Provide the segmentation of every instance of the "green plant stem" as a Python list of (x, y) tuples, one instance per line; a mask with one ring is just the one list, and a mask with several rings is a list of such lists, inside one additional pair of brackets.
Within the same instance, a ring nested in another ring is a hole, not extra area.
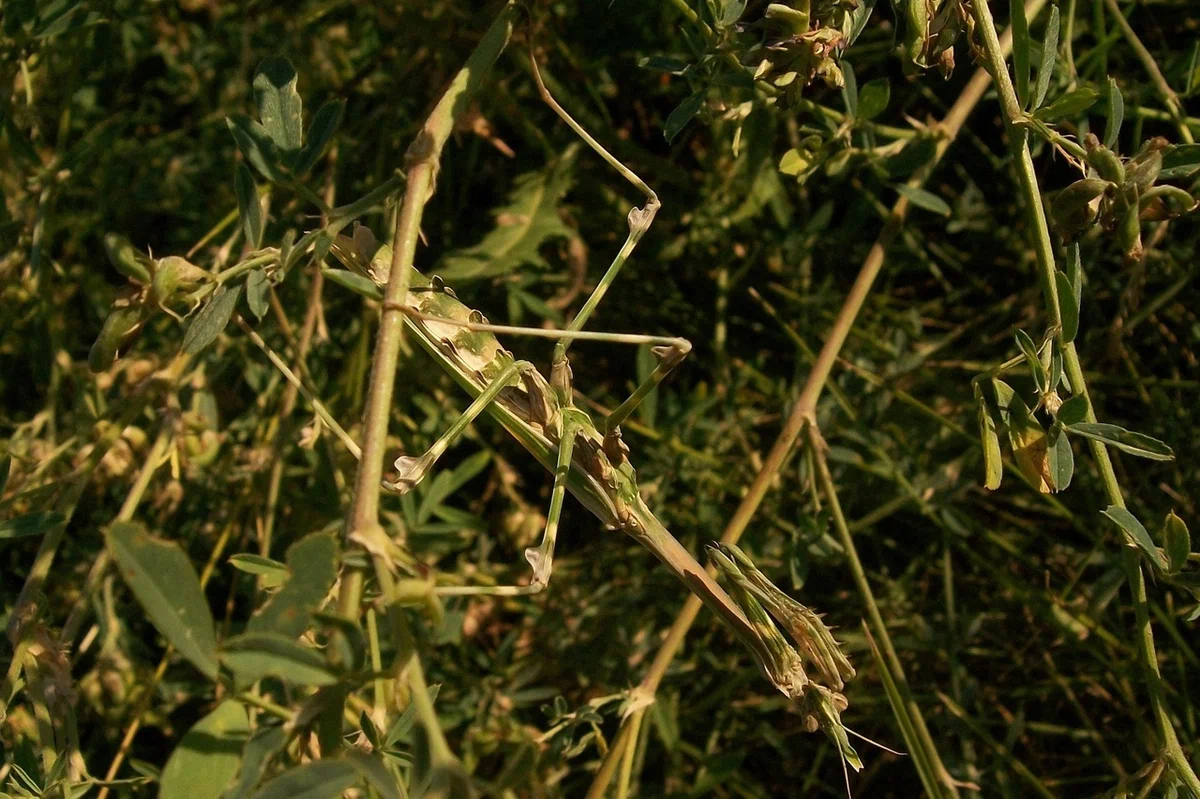
[[(396, 368), (403, 335), (403, 311), (424, 207), (432, 192), (440, 153), (452, 129), (455, 117), (466, 108), (471, 98), (508, 42), (518, 17), (517, 5), (512, 1), (505, 4), (493, 23), (436, 105), (406, 155), (408, 179), (392, 246), (393, 258), (377, 339), (364, 414), (363, 455), (360, 461), (347, 524), (347, 535), (377, 526), (380, 488)], [(351, 567), (343, 574), (338, 605), (342, 616), (358, 619), (365, 574), (362, 569)]]
[(849, 527), (841, 508), (836, 489), (825, 455), (826, 446), (814, 420), (807, 428), (810, 452), (814, 455), (818, 482), (825, 497), (852, 575), (867, 611), (869, 631), (879, 642), (888, 675), (900, 697), (905, 711), (897, 714), (925, 789), (932, 796), (958, 796), (958, 791), (954, 781), (938, 756), (937, 749), (907, 682), (899, 659), (857, 553)]
[[(1061, 324), (1055, 277), (1056, 268), (1052, 244), (1027, 139), (1028, 131), (1020, 124), (1023, 118), (987, 2), (972, 3), (972, 10), (999, 98), (1010, 150), (1012, 155), (1026, 214), (1031, 225), (1040, 278), (1051, 326), (1058, 329)], [(1159, 669), (1148, 608), (1145, 579), (1136, 550), (1122, 545), (1122, 563), (1131, 591), (1136, 614), (1136, 635), (1139, 643), (1138, 652), (1145, 675), (1151, 706), (1163, 749), (1163, 755), (1176, 775), (1196, 797), (1200, 797), (1200, 781), (1183, 753), (1164, 702), (1165, 689)], [(1088, 441), (1110, 504), (1125, 507), (1122, 491), (1106, 447), (1098, 442)], [(1075, 345), (1061, 340), (1065, 371), (1073, 391), (1088, 398), (1087, 421), (1093, 423), (1096, 419)]]
[(1122, 12), (1116, 0), (1105, 0), (1125, 38), (1143, 65), (1156, 89), (1166, 105), (1171, 118), (1175, 123), (1182, 139), (1186, 143), (1193, 143), (1194, 141), (1178, 97), (1166, 80), (1153, 56), (1140, 40)]
[[(888, 250), (902, 228), (910, 206), (906, 197), (901, 196), (897, 201), (863, 264), (811, 370), (800, 395), (762, 466), (722, 535), (721, 543), (736, 544), (756, 512), (794, 446), (806, 422), (815, 417), (817, 403), (835, 363), (882, 267)], [(980, 68), (974, 74), (939, 126), (940, 133), (933, 158), (909, 179), (909, 186), (920, 187), (927, 180), (958, 134), (971, 112), (981, 99), (990, 82), (986, 71)], [(635, 692), (651, 702), (701, 608), (701, 600), (693, 594), (687, 600), (672, 625), (645, 676)], [(627, 717), (594, 779), (588, 793), (589, 799), (599, 799), (612, 779), (625, 747), (634, 745), (636, 739), (626, 734), (627, 727), (640, 722), (645, 708), (634, 711)], [(1026, 13), (1034, 16), (1046, 0), (1029, 0)], [(1004, 52), (1011, 48), (1011, 33), (1005, 33)], [(883, 629), (880, 635), (886, 641), (888, 633)], [(940, 773), (946, 773), (939, 759)], [(952, 792), (954, 784), (946, 783)]]
[[(347, 522), (346, 536), (378, 529), (379, 497), (396, 370), (404, 329), (403, 314), (424, 207), (433, 191), (440, 155), (458, 114), (464, 111), (508, 42), (519, 16), (515, 0), (508, 0), (434, 108), (406, 154), (407, 182), (392, 245), (392, 263), (372, 366), (364, 418), (363, 447)], [(402, 609), (393, 607), (388, 610), (397, 649), (396, 665), (407, 670), (412, 687), (412, 700), (436, 761), (453, 761), (429, 695)], [(366, 576), (363, 568), (349, 565), (342, 574), (338, 603), (339, 614), (349, 619), (358, 620)], [(382, 589), (392, 581), (388, 565), (378, 557), (371, 558)]]

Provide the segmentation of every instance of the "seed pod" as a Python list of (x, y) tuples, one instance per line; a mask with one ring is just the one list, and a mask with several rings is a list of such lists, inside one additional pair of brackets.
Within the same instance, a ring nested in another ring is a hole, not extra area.
[(1087, 150), (1087, 162), (1097, 173), (1101, 178), (1121, 186), (1125, 181), (1125, 170), (1118, 156), (1110, 149), (1101, 145), (1098, 139), (1091, 133), (1085, 139), (1085, 146)]
[(114, 305), (89, 353), (89, 368), (94, 373), (102, 372), (110, 368), (117, 358), (138, 336), (145, 320), (145, 310), (143, 305)]
[(151, 280), (151, 275), (148, 266), (150, 259), (139, 252), (127, 238), (115, 233), (109, 233), (104, 238), (104, 242), (106, 253), (110, 262), (117, 271), (129, 278), (143, 284), (148, 284)]
[(210, 273), (177, 256), (168, 256), (154, 262), (151, 295), (152, 302), (159, 305), (173, 300), (178, 293), (193, 290), (212, 277)]
[(927, 66), (925, 52), (929, 36), (930, 10), (926, 0), (902, 0), (905, 21), (903, 49), (906, 57), (903, 66), (906, 74), (911, 74)]
[(1177, 187), (1168, 185), (1152, 186), (1139, 202), (1139, 220), (1144, 221), (1160, 221), (1182, 215), (1191, 211), (1197, 206), (1195, 199), (1186, 191)]
[(1139, 261), (1143, 254), (1143, 247), (1141, 239), (1139, 213), (1137, 206), (1133, 205), (1125, 211), (1117, 228), (1117, 241), (1125, 255), (1126, 259), (1131, 262)]
[(1056, 227), (1063, 238), (1069, 241), (1085, 231), (1094, 221), (1098, 213), (1101, 199), (1113, 186), (1112, 182), (1099, 178), (1084, 178), (1073, 183), (1060, 192), (1052, 203), (1051, 214)]

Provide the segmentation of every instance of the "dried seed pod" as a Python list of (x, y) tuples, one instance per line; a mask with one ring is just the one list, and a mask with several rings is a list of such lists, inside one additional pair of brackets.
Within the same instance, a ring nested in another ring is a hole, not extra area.
[(1085, 147), (1087, 151), (1087, 162), (1097, 173), (1101, 178), (1121, 186), (1125, 180), (1125, 170), (1118, 156), (1111, 150), (1101, 144), (1094, 134), (1089, 133), (1085, 138)]
[(1070, 241), (1090, 227), (1098, 215), (1101, 199), (1115, 185), (1108, 181), (1100, 178), (1084, 178), (1073, 183), (1060, 192), (1052, 203), (1051, 214), (1056, 227), (1065, 240)]

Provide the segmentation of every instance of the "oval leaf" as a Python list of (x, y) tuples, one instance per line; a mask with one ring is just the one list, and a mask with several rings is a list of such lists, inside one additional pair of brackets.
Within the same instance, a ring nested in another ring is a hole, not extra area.
[(1127, 544), (1139, 548), (1157, 566), (1161, 569), (1166, 569), (1166, 560), (1161, 552), (1154, 544), (1149, 534), (1141, 523), (1128, 509), (1115, 505), (1111, 505), (1102, 513), (1121, 528), (1127, 536)]
[(249, 622), (246, 628), (248, 632), (272, 632), (290, 638), (299, 637), (309, 626), (312, 613), (324, 599), (336, 578), (339, 551), (336, 539), (332, 534), (318, 532), (305, 537), (293, 544), (287, 551), (287, 565), (291, 575), (286, 583)]
[(236, 675), (240, 684), (251, 684), (266, 676), (273, 676), (301, 685), (329, 685), (337, 681), (337, 675), (319, 651), (305, 646), (290, 638), (275, 633), (253, 632), (232, 637), (225, 641), (221, 653), (221, 659)]
[(237, 198), (244, 234), (252, 249), (258, 249), (261, 245), (263, 230), (262, 209), (254, 179), (248, 167), (243, 163), (238, 163), (235, 169), (235, 193)]
[(1051, 428), (1049, 435), (1049, 445), (1047, 451), (1047, 463), (1051, 487), (1056, 491), (1062, 491), (1069, 487), (1073, 477), (1074, 467), (1073, 453), (1068, 437), (1063, 431), (1061, 425), (1057, 424)]
[(1056, 416), (1057, 420), (1065, 425), (1073, 425), (1084, 421), (1088, 410), (1088, 402), (1086, 397), (1082, 395), (1077, 395), (1069, 398), (1061, 405)]
[(1163, 152), (1162, 167), (1159, 173), (1159, 180), (1186, 178), (1191, 176), (1200, 169), (1200, 144), (1184, 144), (1172, 147)]
[(1029, 366), (1036, 386), (1039, 393), (1044, 393), (1048, 387), (1048, 380), (1046, 372), (1038, 353), (1037, 347), (1027, 333), (1019, 329), (1015, 333), (1015, 339)]
[(1124, 109), (1123, 99), (1115, 79), (1108, 77), (1106, 100), (1107, 110), (1107, 119), (1104, 138), (1103, 142), (1104, 146), (1115, 151), (1120, 129), (1123, 121)]
[(304, 175), (316, 164), (341, 122), (345, 107), (344, 100), (332, 100), (323, 104), (315, 114), (309, 127), (304, 145), (296, 159), (293, 171), (298, 175)]
[(890, 99), (890, 83), (885, 77), (867, 82), (859, 91), (857, 117), (866, 120), (874, 119), (886, 109)]
[(1158, 461), (1169, 461), (1175, 459), (1172, 449), (1163, 442), (1146, 435), (1130, 431), (1113, 424), (1095, 423), (1078, 423), (1068, 426), (1069, 432), (1109, 445), (1136, 456)]
[(914, 205), (937, 214), (948, 217), (953, 213), (950, 207), (943, 199), (924, 189), (904, 184), (894, 186), (898, 193), (905, 197)]
[(275, 56), (262, 61), (256, 71), (253, 81), (253, 86), (262, 126), (282, 153), (293, 154), (300, 150), (302, 137), (302, 102), (296, 88), (298, 79), (294, 68), (286, 58)]
[(183, 340), (182, 351), (189, 355), (195, 355), (211, 344), (227, 325), (231, 318), (241, 294), (243, 286), (239, 285), (232, 289), (219, 288), (205, 306), (196, 315), (189, 326)]
[(208, 677), (215, 679), (219, 670), (214, 622), (208, 604), (192, 564), (178, 544), (151, 537), (140, 523), (119, 522), (112, 525), (107, 532), (107, 544), (122, 576), (155, 626), (182, 656), (186, 658)]
[(669, 144), (697, 114), (704, 104), (705, 91), (701, 90), (692, 94), (677, 106), (669, 115), (664, 125), (664, 137)]
[(1037, 110), (1034, 115), (1039, 121), (1050, 122), (1063, 118), (1077, 116), (1092, 106), (1099, 99), (1099, 93), (1092, 87), (1082, 87), (1060, 97), (1049, 105)]
[(1056, 270), (1055, 275), (1058, 296), (1063, 343), (1070, 343), (1074, 341), (1078, 332), (1080, 306), (1077, 301), (1075, 289), (1067, 275), (1060, 270)]
[(248, 304), (251, 311), (260, 321), (265, 315), (269, 306), (269, 296), (270, 282), (263, 269), (257, 268), (250, 273), (247, 279), (246, 288)]
[(985, 487), (990, 490), (997, 490), (1001, 484), (1003, 473), (1002, 456), (997, 425), (991, 410), (982, 391), (976, 390), (977, 413), (980, 430), (981, 442), (984, 453), (985, 475)]
[(1051, 6), (1050, 15), (1042, 45), (1041, 59), (1039, 65), (1032, 106), (1033, 110), (1040, 107), (1046, 98), (1057, 57), (1060, 21), (1059, 10), (1057, 6)]
[(264, 588), (274, 588), (283, 584), (290, 574), (287, 566), (275, 560), (248, 553), (243, 553), (229, 557), (229, 563), (238, 570), (264, 578)]
[(226, 700), (192, 727), (184, 736), (167, 761), (161, 776), (160, 799), (218, 799), (236, 774), (242, 759), (243, 748), (251, 733), (245, 708), (236, 700)]

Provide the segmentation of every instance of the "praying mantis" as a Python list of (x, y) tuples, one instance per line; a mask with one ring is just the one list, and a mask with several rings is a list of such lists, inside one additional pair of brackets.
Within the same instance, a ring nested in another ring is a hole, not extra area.
[[(423, 350), (473, 398), (469, 406), (422, 455), (401, 455), (395, 462), (397, 476), (382, 487), (400, 495), (413, 489), (476, 419), (485, 414), (496, 420), (554, 476), (542, 542), (524, 553), (534, 572), (526, 585), (443, 585), (432, 588), (438, 595), (531, 595), (542, 591), (549, 582), (565, 496), (569, 491), (610, 530), (624, 532), (646, 547), (731, 628), (755, 658), (761, 672), (786, 696), (801, 705), (811, 729), (822, 728), (836, 745), (844, 761), (858, 769), (862, 765), (848, 741), (838, 713), (846, 706), (840, 689), (855, 672), (819, 617), (772, 585), (735, 546), (712, 550), (715, 565), (731, 582), (732, 598), (673, 536), (643, 501), (620, 426), (647, 396), (691, 351), (691, 343), (679, 337), (588, 331), (583, 329), (651, 224), (660, 205), (657, 195), (645, 182), (595, 140), (550, 96), (531, 52), (532, 72), (542, 98), (592, 149), (645, 196), (645, 203), (629, 211), (627, 238), (596, 287), (565, 330), (490, 324), (482, 313), (465, 305), (442, 279), (409, 267), (407, 294), (402, 303), (384, 307), (401, 313), (407, 331)], [(650, 346), (659, 363), (630, 396), (598, 422), (573, 402), (572, 373), (567, 355), (570, 344), (579, 340)], [(334, 235), (328, 252), (347, 269), (322, 269), (333, 282), (380, 301), (391, 277), (392, 251), (363, 226), (357, 226), (351, 236)], [(555, 339), (548, 378), (528, 361), (517, 360), (499, 341), (497, 334)], [(804, 653), (804, 658), (781, 634), (770, 617), (785, 627)], [(811, 681), (804, 668), (805, 659), (816, 667), (821, 682)], [(323, 419), (336, 425), (316, 400), (305, 391)], [(271, 359), (303, 391), (301, 384), (281, 361)]]

